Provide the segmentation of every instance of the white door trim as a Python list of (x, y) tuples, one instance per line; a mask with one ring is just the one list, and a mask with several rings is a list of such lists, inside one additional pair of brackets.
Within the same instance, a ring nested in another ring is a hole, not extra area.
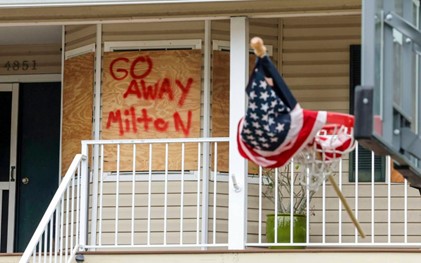
[[(3, 182), (0, 183), (0, 189), (9, 191), (8, 223), (7, 232), (7, 248), (6, 252), (11, 253), (13, 252), (14, 238), (15, 216), (16, 190), (16, 181), (12, 179), (12, 175), (16, 179), (17, 136), (18, 112), (18, 84), (14, 83), (15, 84), (0, 84), (0, 92), (12, 92), (11, 124), (10, 147), (10, 153), (9, 176), (9, 181)], [(12, 173), (12, 167), (14, 167), (13, 174)]]

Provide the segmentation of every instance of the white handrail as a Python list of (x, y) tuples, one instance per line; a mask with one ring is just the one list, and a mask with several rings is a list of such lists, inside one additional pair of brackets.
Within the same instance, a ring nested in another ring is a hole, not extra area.
[[(64, 194), (68, 188), (73, 176), (78, 170), (79, 164), (87, 158), (81, 154), (77, 154), (74, 158), (59, 187), (48, 207), (37, 228), (32, 237), (21, 258), (19, 263), (24, 263), (29, 262), (29, 260), (36, 248), (39, 243), (42, 236), (46, 230), (51, 218), (56, 211), (61, 201)], [(75, 247), (79, 245), (76, 244)]]

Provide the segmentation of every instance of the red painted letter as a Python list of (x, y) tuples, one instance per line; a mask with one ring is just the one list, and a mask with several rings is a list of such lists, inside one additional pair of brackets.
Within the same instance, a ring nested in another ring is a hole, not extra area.
[(180, 107), (183, 106), (185, 99), (187, 96), (191, 87), (193, 80), (192, 78), (189, 78), (187, 82), (185, 88), (183, 85), (179, 80), (176, 80), (176, 82), (177, 86), (181, 89), (182, 93), (182, 94), (178, 102), (178, 104)]
[(117, 122), (119, 126), (119, 133), (121, 136), (124, 135), (123, 125), (121, 117), (121, 112), (118, 108), (114, 114), (114, 112), (110, 112), (108, 118), (106, 127), (108, 130), (111, 126), (111, 123), (113, 123)]
[[(133, 61), (131, 66), (130, 71), (131, 76), (135, 79), (139, 79), (144, 78), (151, 72), (153, 65), (152, 60), (147, 56), (140, 56)], [(145, 62), (147, 63), (147, 67), (144, 73), (140, 75), (135, 74), (136, 65), (140, 62)]]
[(114, 68), (114, 64), (118, 62), (119, 61), (129, 62), (130, 61), (126, 58), (117, 58), (112, 61), (110, 65), (110, 73), (112, 77), (116, 80), (122, 80), (127, 77), (128, 73), (129, 72), (125, 69), (119, 68), (116, 70), (116, 72), (123, 73), (122, 76), (118, 77), (115, 75)]
[(141, 110), (142, 114), (140, 118), (139, 116), (137, 119), (137, 122), (141, 123), (144, 122), (144, 130), (147, 131), (148, 131), (149, 127), (149, 121), (150, 123), (153, 119), (149, 117), (148, 116), (147, 109), (143, 109)]
[(128, 95), (133, 94), (137, 96), (137, 98), (141, 98), (141, 93), (139, 89), (138, 82), (137, 84), (136, 80), (132, 80), (129, 85), (125, 93), (123, 94), (123, 98), (127, 98)]
[(167, 93), (170, 101), (174, 100), (173, 99), (173, 95), (169, 79), (168, 78), (164, 78), (159, 91), (158, 98), (161, 99), (163, 98), (163, 94), (166, 93)]
[(148, 100), (150, 96), (152, 100), (155, 100), (157, 94), (158, 88), (158, 83), (155, 84), (155, 87), (154, 87), (151, 85), (146, 85), (145, 81), (142, 79), (140, 82), (142, 87), (142, 91), (144, 99)]
[(157, 118), (154, 122), (154, 126), (156, 130), (160, 132), (164, 132), (167, 131), (169, 124), (169, 122), (164, 120), (165, 119), (159, 118)]
[(176, 131), (180, 131), (180, 127), (182, 130), (182, 131), (186, 137), (189, 136), (191, 126), (191, 122), (192, 114), (191, 110), (189, 110), (188, 113), (187, 127), (186, 128), (178, 112), (175, 112), (173, 116), (174, 120), (175, 126)]

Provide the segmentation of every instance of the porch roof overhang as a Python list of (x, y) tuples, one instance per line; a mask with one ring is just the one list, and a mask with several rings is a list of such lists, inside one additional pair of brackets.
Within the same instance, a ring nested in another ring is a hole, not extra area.
[[(62, 5), (58, 5), (59, 1), (51, 0), (47, 2), (34, 0), (30, 1), (19, 1), (14, 5), (3, 2), (0, 6), (0, 26), (38, 25), (61, 24), (86, 24), (109, 23), (187, 20), (224, 19), (234, 16), (263, 17), (315, 16), (346, 14), (361, 14), (361, 0), (338, 0), (334, 1), (328, 0), (264, 0), (198, 1), (184, 1), (178, 0), (168, 1), (126, 1), (122, 2), (113, 0), (105, 1), (94, 0), (86, 1), (81, 0), (75, 1), (61, 1)], [(19, 4), (19, 2), (26, 2), (26, 4)]]

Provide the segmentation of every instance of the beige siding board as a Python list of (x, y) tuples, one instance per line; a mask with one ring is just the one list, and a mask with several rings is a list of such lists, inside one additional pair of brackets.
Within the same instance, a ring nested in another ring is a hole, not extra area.
[(26, 60), (30, 62), (33, 60), (39, 61), (36, 66), (43, 65), (61, 65), (61, 58), (58, 54), (57, 56), (58, 52), (55, 54), (39, 54), (35, 55), (28, 53), (30, 54), (18, 54), (14, 55), (12, 54), (5, 56), (1, 56), (0, 54), (0, 59), (3, 61), (11, 61), (13, 62), (14, 60), (21, 61)]
[[(371, 198), (358, 198), (358, 207), (359, 211), (367, 210), (371, 210), (372, 207), (371, 202)], [(384, 210), (388, 210), (388, 202), (387, 198), (377, 198), (375, 201), (375, 211)], [(327, 208), (334, 209), (338, 209), (338, 198), (332, 195), (325, 200)], [(392, 198), (391, 203), (392, 201), (391, 209), (395, 209), (402, 210), (403, 204), (403, 198)], [(419, 204), (419, 200), (415, 198), (407, 198), (408, 205), (411, 209), (420, 208)], [(354, 198), (347, 196), (347, 200), (350, 208), (355, 209), (356, 206)], [(312, 199), (312, 204), (315, 205), (321, 209), (322, 200), (317, 198)]]
[(327, 76), (325, 77), (332, 76), (348, 76), (349, 72), (349, 65), (342, 62), (331, 65), (322, 65), (324, 64), (318, 65), (289, 65), (283, 69), (283, 75), (288, 76), (296, 75), (297, 77), (305, 75), (307, 76), (311, 75), (312, 76)]
[[(374, 232), (377, 239), (377, 235), (387, 235), (387, 223), (376, 223)], [(351, 222), (342, 228), (343, 235), (348, 236), (354, 235), (355, 228), (353, 226)], [(322, 225), (317, 223), (312, 222), (311, 225), (312, 226), (311, 231), (311, 235), (322, 235)], [(337, 235), (338, 227), (336, 224), (326, 224), (326, 233), (329, 233), (329, 235)], [(419, 226), (411, 224), (412, 225), (408, 225), (408, 233), (411, 233), (411, 235), (421, 235), (421, 229)], [(399, 236), (403, 234), (403, 225), (391, 228), (391, 236)], [(367, 230), (371, 228), (371, 224), (365, 224), (361, 224), (362, 228)], [(418, 238), (421, 240), (421, 237)]]
[[(145, 193), (146, 194), (136, 194), (135, 197), (134, 203), (136, 207), (146, 207), (148, 204), (148, 200), (149, 196)], [(167, 198), (167, 205), (172, 206), (176, 206), (181, 204), (181, 194), (177, 193), (168, 194)], [(126, 194), (124, 195), (119, 195), (119, 206), (131, 207), (132, 199), (132, 194)], [(151, 205), (153, 206), (164, 205), (164, 194), (151, 194)], [(184, 199), (183, 206), (196, 206), (196, 194), (184, 194)], [(104, 195), (102, 200), (104, 205), (108, 207), (112, 207), (116, 205), (116, 195)]]
[[(122, 219), (130, 219), (132, 214), (132, 207), (119, 207), (118, 211), (118, 215), (119, 220)], [(167, 207), (167, 219), (176, 219), (180, 218), (180, 207), (177, 206), (173, 207)], [(115, 219), (115, 213), (116, 211), (115, 207), (104, 207), (102, 211), (103, 215), (103, 219), (111, 220)], [(196, 206), (184, 206), (184, 219), (192, 218), (196, 218), (197, 208)], [(151, 207), (151, 218), (156, 219), (162, 219), (164, 216), (164, 207), (158, 206), (160, 207)], [(135, 207), (135, 218), (147, 218), (148, 212), (148, 207)]]
[[(150, 242), (151, 245), (157, 244), (158, 245), (162, 245), (164, 240), (163, 238), (163, 234), (160, 230), (159, 232), (155, 232), (151, 233)], [(188, 232), (186, 231), (182, 233), (184, 244), (196, 244), (196, 232)], [(118, 245), (131, 245), (131, 233), (119, 233), (118, 236)], [(101, 241), (103, 245), (115, 245), (115, 237), (114, 233), (103, 233)], [(167, 244), (179, 244), (180, 238), (180, 234), (177, 230), (177, 232), (167, 232)], [(147, 237), (147, 233), (136, 233), (134, 237), (135, 244), (140, 245), (146, 245)]]
[(96, 26), (94, 25), (81, 25), (83, 26), (77, 25), (79, 26), (66, 26), (65, 31), (66, 29), (65, 40), (66, 44), (65, 49), (66, 51), (71, 50), (91, 44), (92, 44), (96, 42)]
[[(137, 233), (147, 232), (148, 221), (146, 217), (145, 219), (136, 219), (134, 222), (134, 231)], [(183, 230), (189, 232), (196, 231), (197, 221), (196, 219), (189, 219), (187, 218), (183, 220)], [(151, 225), (150, 231), (155, 232), (161, 232), (164, 228), (164, 221), (161, 219), (154, 219), (150, 221), (150, 227)], [(171, 219), (166, 222), (167, 231), (171, 232), (175, 232), (180, 231), (180, 220), (176, 219)], [(115, 230), (115, 220), (103, 220), (102, 223), (102, 229), (103, 229), (102, 233), (113, 233)], [(119, 220), (118, 227), (119, 231), (126, 232), (131, 232), (132, 224), (132, 220)]]
[(96, 26), (90, 25), (88, 26), (66, 26), (66, 41), (71, 42), (75, 42), (81, 39), (88, 37), (95, 39), (96, 31)]
[(188, 39), (202, 39), (204, 36), (204, 21), (195, 21), (193, 22), (175, 22), (171, 23), (167, 22), (157, 23), (152, 23), (120, 24), (116, 24), (104, 25), (103, 30), (103, 41), (129, 41), (152, 40)]
[(173, 33), (165, 35), (160, 34), (154, 35), (141, 35), (143, 34), (135, 35), (129, 35), (125, 36), (115, 35), (104, 35), (104, 41), (145, 41), (164, 40), (170, 40), (168, 39), (174, 40), (193, 39), (202, 38), (203, 34), (203, 33), (198, 32), (196, 33), (192, 33), (188, 32), (180, 34), (175, 33), (171, 32)]
[[(60, 50), (61, 44), (47, 44), (43, 45), (22, 45), (0, 46), (0, 63), (3, 65), (0, 69), (0, 75), (20, 75), (43, 74), (57, 74), (61, 73), (61, 52)], [(16, 71), (12, 69), (8, 70), (4, 66), (8, 61), (13, 64), (14, 61), (17, 61), (21, 63), (26, 60), (29, 64), (29, 68), (26, 70), (20, 69)], [(32, 70), (32, 62), (34, 59), (36, 62), (36, 70)]]
[(329, 101), (327, 100), (323, 102), (305, 102), (305, 101), (299, 104), (302, 106), (302, 107), (310, 110), (321, 110), (334, 111), (338, 111), (348, 107), (349, 102), (348, 101), (340, 102), (334, 101), (336, 102)]
[(172, 29), (179, 31), (202, 30), (204, 29), (204, 21), (182, 21), (180, 22), (172, 22), (150, 23), (137, 23), (115, 24), (103, 24), (103, 32), (107, 34), (132, 34), (139, 31), (151, 33), (169, 32)]
[(288, 19), (288, 23), (284, 25), (286, 28), (291, 27), (317, 27), (315, 28), (324, 27), (334, 27), (346, 25), (361, 25), (361, 23), (360, 16), (345, 16), (337, 17), (333, 16), (333, 17), (326, 16), (324, 17), (315, 18), (313, 17), (308, 17), (290, 18)]
[(305, 40), (285, 40), (283, 43), (283, 48), (284, 52), (288, 51), (289, 52), (306, 52), (310, 53), (324, 51), (341, 52), (345, 52), (349, 50), (349, 44), (359, 44), (361, 40), (360, 37), (354, 36), (356, 37), (340, 39), (340, 38), (321, 40), (311, 40), (313, 39)]
[(292, 28), (284, 27), (284, 35), (285, 39), (294, 38), (303, 38), (303, 37), (311, 39), (323, 39), (323, 38), (336, 36), (337, 37), (360, 37), (361, 28), (358, 26), (348, 27), (330, 27), (322, 28), (324, 27), (310, 28)]
[(340, 88), (336, 88), (334, 89), (315, 89), (299, 90), (295, 89), (293, 92), (294, 96), (298, 99), (299, 97), (301, 102), (302, 99), (314, 98), (315, 97), (313, 93), (317, 93), (318, 96), (331, 99), (332, 98), (349, 98), (348, 92), (349, 93), (348, 87), (347, 89)]
[(284, 63), (303, 63), (307, 64), (312, 63), (335, 63), (337, 62), (348, 63), (349, 59), (349, 53), (348, 51), (338, 52), (326, 52), (320, 51), (318, 52), (310, 52), (306, 53), (302, 52), (294, 53), (287, 53), (283, 54)]
[[(301, 78), (297, 77), (291, 77), (285, 76), (285, 80), (292, 88), (293, 90), (293, 86), (298, 85), (306, 85), (311, 87), (313, 85), (344, 85), (348, 83), (350, 78), (346, 76), (342, 77), (343, 76), (335, 77), (308, 77), (304, 75)], [(284, 68), (288, 67), (284, 64)]]
[[(167, 188), (169, 194), (179, 194), (181, 189), (181, 181), (169, 181)], [(123, 181), (119, 183), (119, 194), (132, 194), (132, 182)], [(152, 181), (151, 189), (152, 193), (159, 194), (164, 192), (164, 181)], [(103, 189), (103, 194), (116, 194), (116, 186), (115, 182), (104, 182)], [(197, 185), (197, 181), (185, 181), (184, 184), (185, 193), (196, 193)], [(142, 181), (140, 182), (136, 182), (135, 188), (137, 194), (141, 193), (146, 194), (148, 190), (148, 181)]]
[(55, 55), (60, 54), (61, 43), (57, 43), (59, 44), (53, 44), (31, 45), (11, 45), (13, 46), (5, 45), (0, 45), (0, 56), (15, 55)]
[[(375, 210), (375, 224), (380, 223), (387, 223), (388, 211), (386, 210)], [(330, 210), (325, 212), (325, 222), (337, 224), (338, 222), (338, 212), (335, 210)], [(404, 219), (404, 215), (403, 210), (399, 211), (400, 210), (394, 210), (390, 212), (392, 221), (399, 224), (403, 224)], [(410, 224), (415, 224), (419, 223), (419, 219), (421, 216), (421, 211), (413, 210), (408, 213), (407, 222)], [(362, 223), (371, 223), (371, 218), (372, 214), (370, 209), (365, 211), (359, 211), (358, 216), (358, 220)], [(311, 216), (311, 222), (322, 222), (322, 212), (315, 212), (315, 216)], [(348, 223), (352, 222), (347, 215), (344, 210), (342, 213), (342, 218), (343, 222)]]

